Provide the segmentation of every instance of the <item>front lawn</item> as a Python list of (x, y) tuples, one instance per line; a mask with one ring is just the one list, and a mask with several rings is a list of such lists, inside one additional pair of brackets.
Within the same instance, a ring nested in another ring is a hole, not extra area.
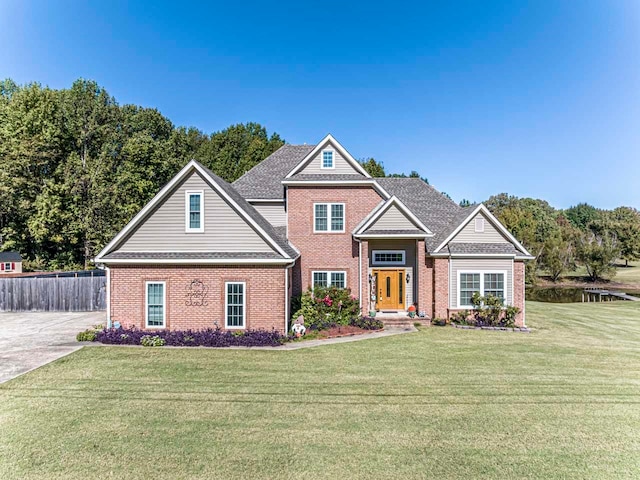
[(528, 322), (534, 333), (463, 330), (446, 327), (427, 327), (416, 333), (294, 351), (90, 347), (0, 386), (0, 479), (195, 478), (636, 478), (640, 477), (640, 303), (558, 304), (527, 303)]

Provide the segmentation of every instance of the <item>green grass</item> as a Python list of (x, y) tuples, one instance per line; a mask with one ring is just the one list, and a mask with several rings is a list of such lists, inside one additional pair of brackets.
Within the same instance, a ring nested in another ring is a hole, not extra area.
[[(630, 261), (626, 267), (624, 260), (618, 260), (616, 266), (616, 274), (609, 280), (616, 284), (629, 285), (633, 290), (637, 290), (640, 285), (640, 261), (631, 262)], [(580, 266), (574, 271), (565, 273), (561, 278), (560, 281), (570, 282), (575, 280), (582, 281), (587, 281), (588, 275), (585, 266)], [(548, 272), (541, 270), (539, 274), (543, 276), (548, 276)]]
[(528, 323), (536, 330), (530, 334), (429, 327), (413, 334), (293, 351), (269, 351), (90, 347), (0, 386), (0, 479), (113, 478), (470, 478), (640, 478), (640, 303), (615, 302), (603, 304), (527, 304)]

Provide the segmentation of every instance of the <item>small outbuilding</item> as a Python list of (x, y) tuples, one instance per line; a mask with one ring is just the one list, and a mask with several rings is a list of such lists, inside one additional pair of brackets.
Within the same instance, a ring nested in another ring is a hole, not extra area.
[(0, 275), (18, 273), (22, 273), (22, 258), (19, 252), (15, 251), (7, 251), (3, 252), (0, 252)]

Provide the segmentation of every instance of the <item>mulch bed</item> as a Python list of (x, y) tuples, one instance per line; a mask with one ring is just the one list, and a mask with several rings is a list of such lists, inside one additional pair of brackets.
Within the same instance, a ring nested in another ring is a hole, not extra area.
[(382, 329), (376, 330), (368, 330), (353, 326), (338, 326), (325, 330), (318, 331), (319, 339), (335, 338), (347, 336), (351, 336), (370, 333), (383, 331)]

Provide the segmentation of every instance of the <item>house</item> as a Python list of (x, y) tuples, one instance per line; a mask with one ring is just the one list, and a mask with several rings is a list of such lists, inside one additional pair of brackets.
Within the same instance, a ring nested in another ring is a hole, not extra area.
[(0, 275), (22, 273), (22, 258), (19, 252), (13, 251), (5, 251), (0, 253)]
[(143, 328), (198, 329), (216, 326), (225, 329), (273, 329), (284, 331), (288, 326), (290, 299), (314, 285), (346, 287), (359, 298), (363, 315), (374, 309), (384, 312), (404, 312), (413, 304), (428, 317), (447, 317), (457, 311), (470, 308), (472, 293), (493, 294), (522, 309), (515, 323), (524, 325), (524, 261), (533, 257), (483, 205), (463, 208), (421, 180), (414, 178), (372, 178), (336, 139), (329, 135), (316, 145), (285, 145), (230, 185), (194, 160), (187, 164), (96, 257), (95, 262), (106, 266), (108, 279), (108, 321)]

